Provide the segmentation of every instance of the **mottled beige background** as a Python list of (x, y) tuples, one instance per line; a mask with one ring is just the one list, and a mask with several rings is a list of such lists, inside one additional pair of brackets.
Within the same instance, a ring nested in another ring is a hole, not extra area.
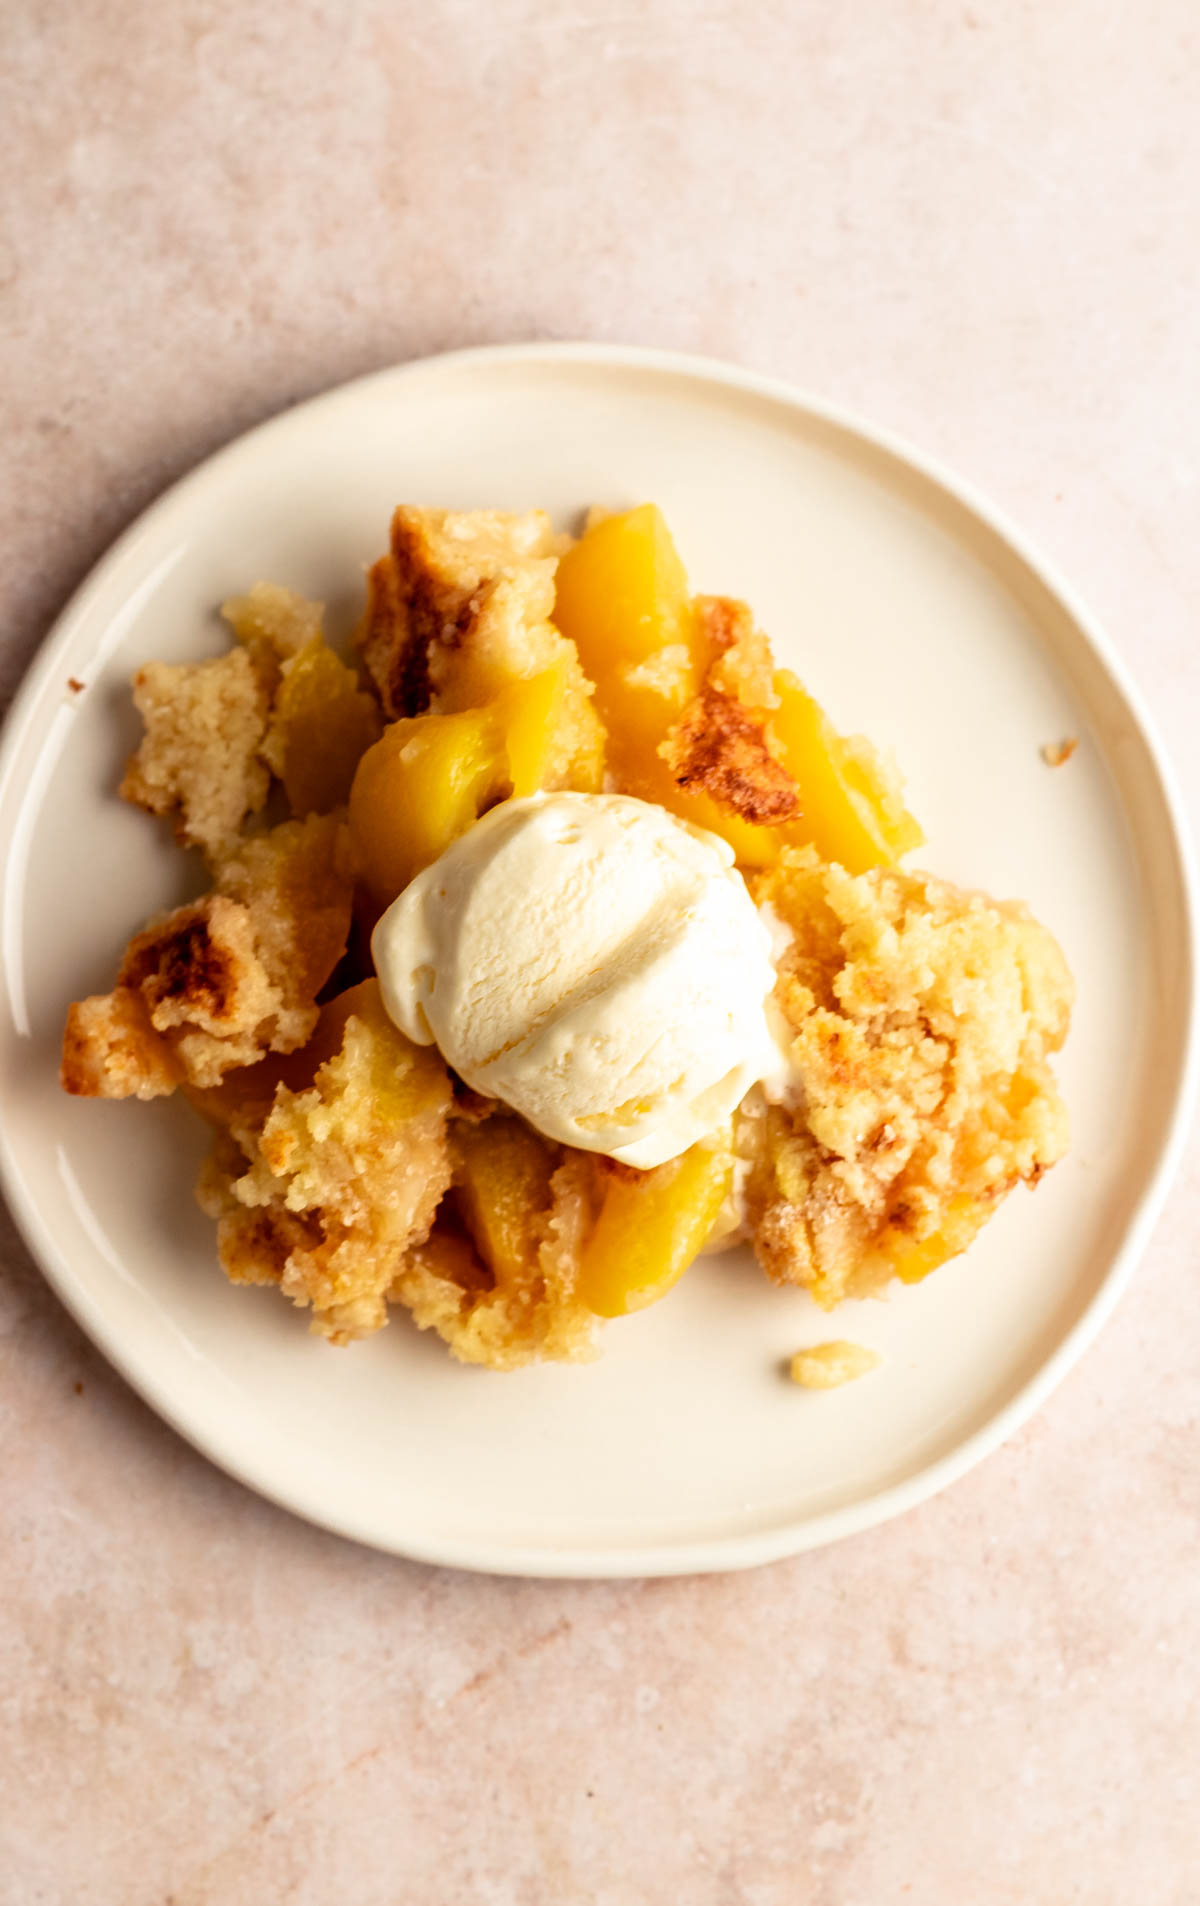
[[(117, 531), (171, 479), (246, 425), (355, 372), (463, 342), (539, 337), (615, 338), (710, 352), (786, 376), (920, 441), (995, 496), (1083, 587), (1141, 681), (1195, 800), (1200, 790), (1200, 246), (1200, 37), (1194, 0), (638, 0), (443, 0), (242, 6), (197, 0), (9, 0), (0, 34), (0, 258), (6, 423), (0, 441), (0, 685), (10, 690), (68, 591)], [(160, 1425), (84, 1343), (6, 1228), (0, 1289), (0, 1899), (4, 1906), (428, 1906), (675, 1906), (1186, 1906), (1200, 1897), (1200, 1467), (1196, 1236), (1200, 1183), (1194, 1156), (1118, 1320), (1033, 1426), (940, 1501), (834, 1550), (739, 1577), (611, 1586), (499, 1582), (406, 1566), (308, 1529), (228, 1482)]]

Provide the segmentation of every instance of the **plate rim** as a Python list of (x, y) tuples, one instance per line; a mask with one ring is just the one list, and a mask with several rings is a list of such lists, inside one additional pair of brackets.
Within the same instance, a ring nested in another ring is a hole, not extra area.
[[(70, 1315), (140, 1399), (201, 1455), (260, 1496), (317, 1527), (409, 1560), (504, 1576), (547, 1579), (615, 1579), (733, 1571), (811, 1550), (888, 1521), (945, 1489), (1000, 1446), (1039, 1409), (1102, 1330), (1132, 1279), (1179, 1167), (1200, 1093), (1200, 1041), (1196, 950), (1200, 929), (1200, 902), (1192, 837), (1175, 772), (1156, 725), (1126, 664), (1078, 592), (1020, 528), (958, 473), (900, 435), (789, 381), (704, 355), (627, 344), (583, 341), (512, 342), (466, 347), (401, 361), (336, 384), (272, 414), (201, 459), (143, 509), (91, 567), (46, 631), (14, 695), (0, 732), (0, 791), (5, 790), (37, 703), (62, 651), (115, 574), (157, 524), (246, 447), (289, 420), (381, 383), (394, 384), (442, 369), (562, 363), (663, 374), (754, 395), (840, 431), (893, 459), (958, 504), (995, 536), (1061, 607), (1130, 712), (1158, 788), (1178, 886), (1180, 948), (1186, 1005), (1173, 1097), (1156, 1158), (1101, 1280), (1076, 1321), (1010, 1399), (947, 1453), (866, 1498), (761, 1530), (621, 1547), (550, 1548), (523, 1544), (496, 1553), (487, 1541), (395, 1539), (372, 1527), (369, 1516), (305, 1502), (301, 1491), (277, 1485), (177, 1409), (165, 1387), (131, 1355), (77, 1279), (52, 1238), (10, 1147), (7, 1121), (0, 1107), (0, 1184), (18, 1231), (38, 1268)], [(0, 844), (0, 886), (7, 884), (14, 834)]]

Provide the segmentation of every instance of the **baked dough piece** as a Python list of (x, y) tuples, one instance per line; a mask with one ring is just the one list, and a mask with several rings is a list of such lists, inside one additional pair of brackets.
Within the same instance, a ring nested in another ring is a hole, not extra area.
[(1047, 1061), (1065, 1037), (1074, 990), (1056, 940), (1018, 903), (998, 903), (924, 875), (879, 868), (856, 878), (805, 850), (786, 850), (779, 866), (753, 883), (757, 900), (768, 903), (794, 936), (781, 959), (775, 997), (788, 1026), (794, 1087), (786, 1102), (750, 1110), (750, 1136), (756, 1157), (747, 1185), (748, 1219), (757, 1256), (774, 1281), (804, 1285), (823, 1307), (878, 1291), (895, 1277), (914, 1282), (964, 1247), (1010, 1189), (1022, 1181), (1032, 1185), (1067, 1149), (1067, 1114)]
[(484, 705), (513, 683), (558, 667), (563, 674), (562, 705), (557, 723), (557, 758), (547, 769), (545, 786), (599, 787), (604, 736), (577, 651), (552, 623), (556, 563), (567, 539), (555, 536), (546, 513), (450, 512), (400, 506), (392, 518), (389, 552), (368, 571), (366, 609), (355, 643), (388, 720), (429, 712), (451, 713)]
[(68, 1010), (60, 1078), (67, 1091), (80, 1096), (153, 1098), (169, 1092), (185, 1080), (198, 1087), (212, 1087), (230, 1069), (251, 1065), (266, 1052), (286, 1053), (304, 1044), (317, 1022), (316, 997), (343, 953), (351, 925), (352, 886), (343, 821), (333, 816), (314, 816), (235, 843), (217, 862), (214, 888), (205, 897), (152, 920), (128, 945), (113, 992), (74, 1003)]

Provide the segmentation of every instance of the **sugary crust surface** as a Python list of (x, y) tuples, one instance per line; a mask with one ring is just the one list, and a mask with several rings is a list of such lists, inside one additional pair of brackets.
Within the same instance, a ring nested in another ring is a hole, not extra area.
[(251, 1065), (266, 1052), (288, 1052), (304, 1044), (317, 1021), (316, 997), (346, 947), (353, 893), (343, 823), (334, 816), (314, 816), (241, 842), (218, 861), (215, 886), (207, 896), (155, 919), (129, 943), (112, 993), (75, 1003), (69, 1009), (62, 1059), (62, 1084), (71, 1094), (115, 1098), (160, 1096), (185, 1080), (198, 1087), (213, 1087), (229, 1069)]
[(171, 1047), (154, 1029), (147, 1006), (139, 990), (120, 986), (110, 994), (90, 997), (69, 1005), (64, 1036), (60, 1078), (64, 1089), (74, 1096), (149, 1099), (171, 1093), (185, 1078), (184, 1068)]
[(680, 789), (702, 791), (746, 821), (770, 825), (793, 818), (799, 809), (796, 785), (771, 752), (763, 722), (732, 697), (707, 683), (683, 714), (660, 751)]
[[(399, 506), (392, 517), (389, 552), (368, 571), (368, 602), (356, 643), (386, 716), (393, 720), (423, 712), (435, 702), (438, 674), (445, 672), (447, 656), (469, 644), (483, 607), (501, 579), (517, 583), (526, 609), (532, 610), (535, 627), (549, 618), (553, 607), (557, 545), (547, 513), (451, 512)], [(511, 672), (531, 673), (545, 664), (526, 652), (521, 659), (534, 664)]]
[(1067, 1149), (1067, 1114), (1047, 1062), (1066, 1034), (1073, 989), (1066, 963), (1053, 937), (1018, 903), (997, 903), (923, 875), (885, 869), (854, 877), (820, 862), (811, 850), (788, 850), (777, 868), (755, 881), (755, 893), (795, 935), (780, 963), (776, 1000), (789, 1028), (795, 1085), (786, 1103), (746, 1109), (755, 1161), (748, 1183), (748, 1218), (757, 1255), (772, 1279), (806, 1286), (823, 1306), (878, 1291), (896, 1276), (914, 1281), (964, 1247), (999, 1201), (1020, 1181), (1033, 1184)]
[(712, 657), (696, 696), (686, 705), (658, 751), (680, 789), (704, 793), (746, 822), (770, 826), (796, 817), (800, 807), (798, 787), (774, 752), (770, 731), (770, 711), (778, 703), (773, 684), (774, 663), (766, 637), (757, 629), (748, 605), (729, 597), (696, 597), (694, 605), (698, 626)]

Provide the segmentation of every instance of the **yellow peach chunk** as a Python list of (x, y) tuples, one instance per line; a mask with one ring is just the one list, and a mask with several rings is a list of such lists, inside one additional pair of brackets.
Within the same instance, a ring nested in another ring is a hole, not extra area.
[[(492, 703), (504, 738), (513, 797), (524, 797), (552, 784), (561, 785), (563, 731), (569, 722), (570, 663), (569, 652), (539, 674), (510, 684)], [(599, 792), (603, 774), (603, 748), (598, 744), (592, 753), (577, 748), (572, 761), (569, 785), (578, 792)]]
[[(433, 861), (495, 801), (512, 796), (527, 796), (548, 785), (561, 785), (564, 723), (570, 724), (570, 662), (566, 656), (537, 675), (513, 682), (486, 705), (452, 714), (426, 714), (393, 723), (361, 759), (350, 793), (350, 832), (357, 863), (377, 905), (386, 907), (416, 873)], [(602, 774), (602, 750), (598, 747), (592, 761), (576, 760), (571, 785), (584, 792), (598, 792)]]
[(641, 1309), (666, 1295), (695, 1258), (713, 1228), (732, 1181), (732, 1155), (727, 1132), (718, 1138), (702, 1141), (678, 1158), (644, 1173), (610, 1166), (598, 1218), (582, 1254), (578, 1290), (581, 1301), (600, 1316), (613, 1317)]
[(867, 1254), (864, 1262), (869, 1266), (880, 1262), (895, 1277), (907, 1284), (918, 1283), (949, 1260), (965, 1251), (994, 1208), (994, 1204), (960, 1195), (949, 1202), (940, 1229), (921, 1241), (906, 1239), (894, 1232), (889, 1234), (886, 1244)]
[(381, 722), (373, 697), (359, 688), (357, 674), (319, 639), (308, 644), (284, 664), (263, 753), (282, 781), (293, 814), (299, 819), (311, 812), (324, 813), (346, 802), (359, 760), (380, 736)]
[(515, 1285), (536, 1275), (539, 1248), (550, 1203), (550, 1180), (555, 1161), (554, 1152), (517, 1116), (497, 1114), (476, 1125), (463, 1122), (454, 1126), (452, 1139), (455, 1173), (456, 1202), (465, 1228), (498, 1285)]
[[(687, 577), (660, 511), (651, 504), (600, 521), (560, 560), (554, 617), (560, 630), (574, 642), (586, 672), (596, 687), (596, 705), (608, 732), (610, 765), (629, 792), (644, 792), (632, 780), (640, 768), (654, 775), (654, 753), (666, 730), (698, 685), (699, 638), (688, 595)], [(647, 787), (643, 798), (657, 798)]]
[(423, 715), (393, 723), (361, 760), (351, 788), (349, 807), (350, 837), (357, 864), (377, 904), (386, 907), (421, 869), (428, 865), (473, 824), (485, 807), (508, 790), (508, 773), (501, 730), (493, 707), (449, 715)]
[(660, 510), (650, 503), (598, 521), (561, 560), (557, 570), (555, 620), (559, 628), (575, 642), (585, 671), (598, 686), (607, 685), (617, 667), (641, 664), (681, 644), (690, 651), (694, 636), (687, 576)]
[(741, 864), (766, 867), (778, 857), (777, 831), (746, 820), (704, 792), (681, 787), (657, 752), (667, 733), (696, 692), (711, 652), (689, 598), (687, 576), (660, 510), (651, 504), (598, 521), (559, 563), (555, 615), (560, 630), (574, 642), (596, 690), (597, 705), (608, 732), (609, 762), (621, 790), (654, 802), (728, 840)]
[[(821, 855), (857, 871), (892, 862), (923, 838), (867, 747), (838, 737), (817, 703), (788, 671), (774, 672), (771, 708), (753, 709), (730, 697), (720, 677), (721, 649), (706, 637), (704, 609), (689, 600), (687, 577), (660, 511), (649, 505), (597, 522), (559, 564), (555, 620), (573, 641), (596, 688), (596, 701), (609, 731), (609, 760), (619, 786), (725, 838), (743, 867), (771, 866), (784, 845), (814, 844)], [(723, 763), (741, 768), (737, 747), (760, 756), (756, 787), (753, 759), (743, 768), (744, 792), (724, 792), (733, 774), (687, 773), (687, 764), (661, 759), (676, 752), (663, 738), (690, 731), (697, 742), (720, 740), (716, 715), (745, 733), (727, 735)], [(794, 785), (799, 811), (769, 819), (760, 796), (781, 778)], [(769, 652), (759, 638), (760, 659), (769, 666)]]
[(703, 791), (681, 788), (663, 764), (629, 779), (628, 791), (637, 793), (642, 798), (656, 801), (681, 818), (722, 838), (731, 846), (739, 866), (760, 870), (773, 865), (787, 839), (780, 826), (759, 824), (745, 819)]
[(725, 837), (741, 864), (758, 867), (771, 865), (780, 852), (777, 830), (748, 821), (701, 790), (681, 787), (657, 752), (667, 733), (699, 688), (702, 672), (713, 657), (689, 597), (687, 575), (660, 510), (651, 504), (595, 523), (559, 564), (555, 616), (559, 628), (575, 642), (586, 670), (596, 686), (596, 701), (609, 734), (609, 762), (621, 790), (664, 806), (687, 821)]
[(778, 704), (770, 713), (769, 726), (780, 759), (799, 789), (801, 814), (783, 828), (788, 845), (813, 845), (821, 857), (857, 874), (872, 867), (893, 864), (900, 855), (923, 840), (922, 832), (888, 784), (868, 750), (840, 738), (815, 700), (790, 671), (779, 670), (774, 677)]

